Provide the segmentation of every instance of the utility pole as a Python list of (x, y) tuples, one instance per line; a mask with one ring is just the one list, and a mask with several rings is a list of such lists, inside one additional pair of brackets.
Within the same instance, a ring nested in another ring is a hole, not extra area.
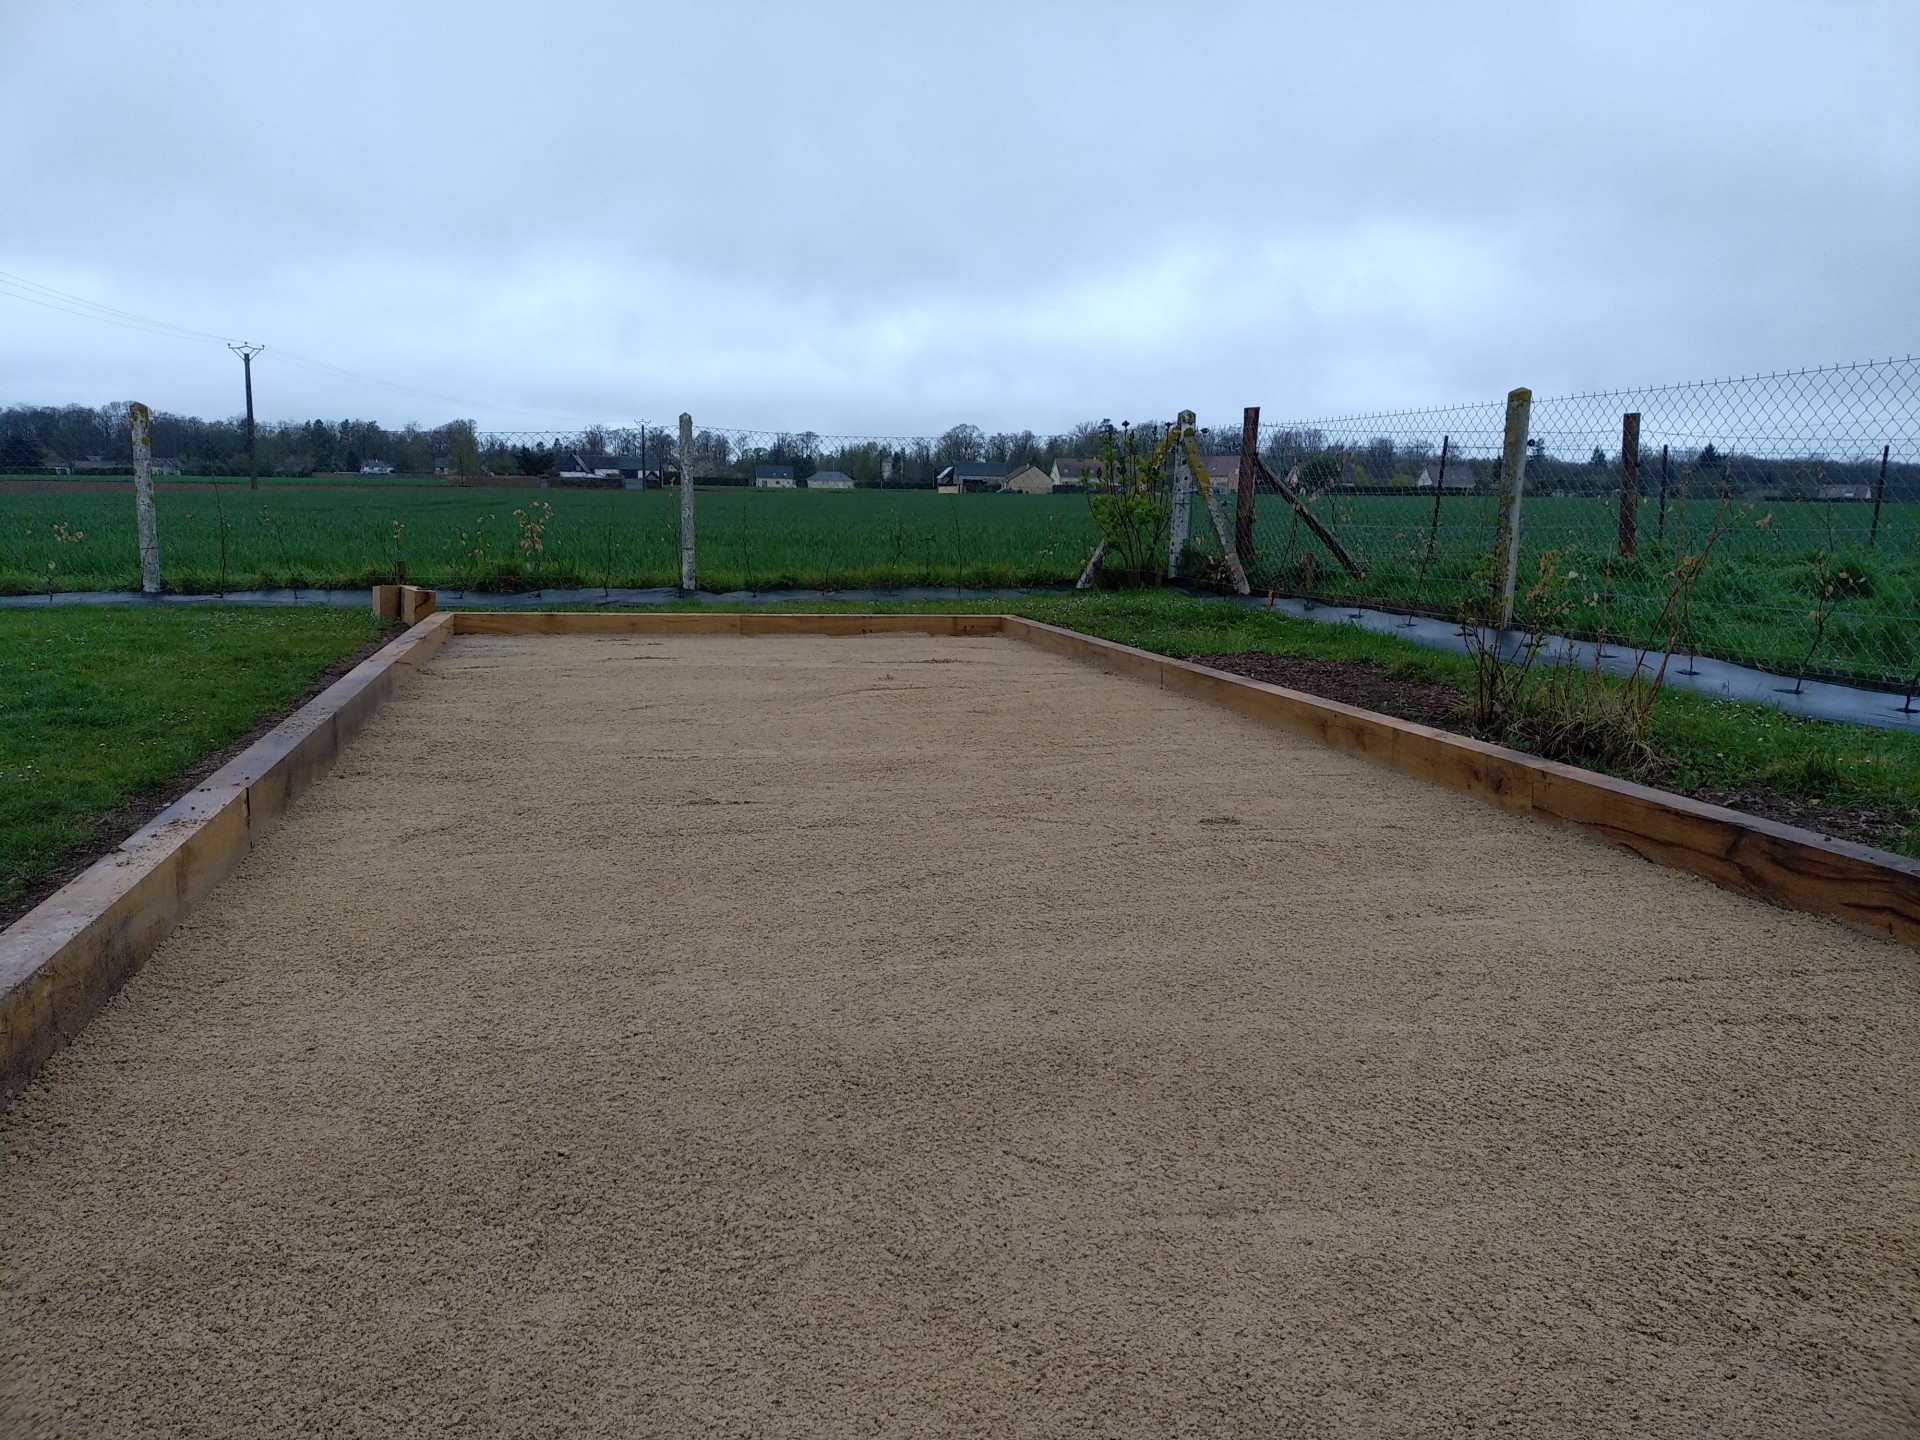
[(253, 392), (251, 381), (251, 359), (266, 347), (243, 342), (239, 344), (229, 344), (228, 348), (242, 357), (245, 377), (246, 415), (246, 433), (251, 489), (258, 490), (258, 479)]

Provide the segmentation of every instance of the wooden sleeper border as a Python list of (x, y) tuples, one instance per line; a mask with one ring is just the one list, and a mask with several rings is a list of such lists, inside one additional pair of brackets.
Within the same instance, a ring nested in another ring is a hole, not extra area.
[(422, 619), (0, 935), (0, 1103), (24, 1087), (48, 1056), (71, 1037), (335, 759), (412, 673), (454, 635), (856, 635), (906, 632), (950, 636), (1003, 635), (1212, 703), (1521, 814), (1569, 823), (1652, 860), (1758, 898), (1835, 919), (1875, 935), (1920, 947), (1920, 863), (1456, 735), (1019, 617), (984, 614), (807, 614), (715, 612), (432, 612), (432, 591), (420, 591), (406, 607)]

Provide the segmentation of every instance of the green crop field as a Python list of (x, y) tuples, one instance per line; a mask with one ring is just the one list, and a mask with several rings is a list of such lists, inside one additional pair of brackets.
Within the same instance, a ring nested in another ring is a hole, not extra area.
[[(214, 487), (163, 487), (156, 502), (166, 588), (193, 593), (281, 586), (355, 586), (390, 578), (398, 559), (415, 582), (457, 588), (511, 590), (597, 586), (651, 587), (678, 583), (679, 503), (675, 493), (577, 490), (412, 488), (248, 488), (224, 484)], [(1097, 538), (1085, 499), (1071, 496), (943, 496), (923, 491), (767, 491), (719, 487), (698, 493), (700, 584), (709, 589), (839, 588), (933, 584), (975, 587), (1055, 583), (1075, 578)], [(138, 561), (130, 486), (126, 492), (0, 494), (0, 592), (138, 587)]]
[[(1872, 537), (1870, 505), (1740, 500), (1641, 506), (1639, 553), (1626, 561), (1615, 554), (1616, 504), (1610, 499), (1530, 496), (1525, 505), (1522, 591), (1536, 580), (1542, 556), (1552, 552), (1565, 589), (1555, 628), (1658, 645), (1679, 541), (1691, 552), (1718, 520), (1721, 530), (1682, 627), (1686, 648), (1779, 671), (1905, 685), (1920, 668), (1920, 504), (1886, 505)], [(443, 484), (301, 485), (279, 482), (253, 492), (243, 484), (162, 486), (157, 504), (166, 588), (197, 593), (283, 586), (359, 586), (390, 577), (401, 560), (411, 581), (448, 588), (504, 590), (670, 586), (679, 579), (678, 496), (656, 492), (450, 488)], [(900, 490), (829, 492), (711, 488), (698, 493), (698, 571), (704, 590), (1042, 586), (1072, 583), (1099, 537), (1084, 496), (948, 495)], [(1275, 495), (1259, 498), (1253, 582), (1263, 591), (1458, 615), (1481, 589), (1493, 540), (1494, 502), (1488, 495), (1445, 496), (1436, 529), (1432, 496), (1321, 495), (1313, 507), (1365, 568), (1359, 580), (1345, 574)], [(0, 493), (0, 592), (134, 588), (138, 571), (130, 487), (16, 490)], [(1200, 551), (1216, 550), (1199, 511)]]

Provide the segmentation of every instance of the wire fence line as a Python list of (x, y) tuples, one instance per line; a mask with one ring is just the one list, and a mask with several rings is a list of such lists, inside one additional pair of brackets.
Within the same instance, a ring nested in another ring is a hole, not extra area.
[[(1729, 379), (1540, 398), (1531, 401), (1519, 528), (1519, 607), (1557, 596), (1556, 624), (1579, 637), (1661, 646), (1677, 626), (1682, 650), (1777, 672), (1911, 690), (1920, 684), (1920, 360), (1909, 357)], [(1468, 615), (1487, 588), (1496, 535), (1508, 406), (1494, 400), (1453, 406), (1262, 423), (1252, 438), (1269, 473), (1290, 480), (1297, 506), (1264, 477), (1257, 485), (1241, 560), (1251, 585), (1277, 595), (1452, 618)], [(855, 436), (697, 427), (690, 464), (701, 485), (802, 485), (823, 473), (860, 487), (991, 489), (1100, 490), (1102, 457), (1121, 434), (1151, 446), (1172, 421), (1086, 425), (1064, 435), (986, 434), (968, 425), (928, 437)], [(626, 445), (658, 479), (679, 474), (678, 437), (667, 426), (485, 437), (489, 446), (565, 450), (583, 466)], [(1212, 487), (1237, 499), (1245, 425), (1212, 425), (1192, 433)], [(1195, 527), (1181, 576), (1226, 583), (1220, 547), (1204, 525)], [(1079, 559), (1051, 528), (1047, 566), (1001, 580), (1067, 580)], [(1676, 575), (1697, 556), (1687, 604), (1671, 614)], [(1315, 519), (1346, 554), (1343, 561), (1316, 532)]]
[[(1909, 358), (1745, 378), (1538, 399), (1531, 402), (1520, 526), (1520, 588), (1538, 590), (1549, 578), (1564, 589), (1564, 624), (1582, 638), (1660, 645), (1678, 565), (1706, 550), (1680, 621), (1682, 649), (1779, 672), (1911, 689), (1920, 670), (1920, 362)], [(1329, 563), (1297, 518), (1263, 497), (1251, 573), (1281, 593), (1441, 616), (1463, 615), (1485, 588), (1495, 536), (1506, 406), (1491, 403), (1263, 426), (1260, 433), (1276, 469), (1297, 464), (1312, 506), (1363, 567), (1357, 576)]]
[[(246, 498), (176, 491), (160, 508), (167, 589), (366, 584), (404, 563), (413, 579), (467, 589), (669, 585), (680, 577), (677, 506), (662, 495), (598, 496), (599, 488), (651, 491), (688, 471), (699, 488), (697, 574), (702, 589), (1072, 585), (1102, 535), (1090, 502), (1113, 484), (1105, 457), (1162, 440), (1172, 419), (1085, 423), (1062, 433), (988, 432), (964, 424), (934, 436), (847, 435), (695, 425), (683, 458), (677, 425), (646, 421), (562, 431), (409, 430), (416, 465), (451, 471), (444, 479), (357, 492), (285, 489)], [(1660, 644), (1675, 573), (1713, 539), (1684, 617), (1684, 650), (1781, 673), (1901, 689), (1920, 685), (1920, 362), (1911, 357), (1716, 381), (1532, 399), (1518, 537), (1521, 608), (1549, 574), (1562, 604), (1557, 621), (1578, 637)], [(1247, 441), (1265, 465), (1233, 543), (1246, 578), (1258, 593), (1458, 619), (1483, 598), (1496, 545), (1507, 405), (1492, 399), (1450, 407), (1263, 422), (1249, 435), (1239, 415), (1194, 427), (1190, 439), (1216, 496), (1235, 509)], [(49, 494), (0, 494), (0, 591), (121, 588), (136, 573), (136, 536), (121, 499), (43, 478), (8, 483)], [(43, 431), (6, 442), (42, 458), (114, 437), (115, 415), (70, 415), (74, 439)], [(1176, 570), (1188, 584), (1228, 583), (1225, 557), (1202, 512)], [(381, 436), (347, 431), (286, 435), (311, 449), (372, 454)], [(461, 491), (460, 481), (549, 487), (539, 499)], [(990, 503), (949, 504), (937, 492), (1008, 492)], [(835, 502), (796, 493), (820, 488), (863, 491)], [(153, 454), (172, 441), (156, 415)]]

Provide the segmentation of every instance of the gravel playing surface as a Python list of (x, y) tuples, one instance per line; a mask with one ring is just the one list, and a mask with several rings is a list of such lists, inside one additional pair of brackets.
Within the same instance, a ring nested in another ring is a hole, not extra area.
[(1913, 953), (1756, 903), (1178, 697), (1001, 639), (461, 639), (447, 647), (0, 1125), (0, 1436), (786, 1435), (1893, 1436), (1920, 1425), (1920, 964)]

